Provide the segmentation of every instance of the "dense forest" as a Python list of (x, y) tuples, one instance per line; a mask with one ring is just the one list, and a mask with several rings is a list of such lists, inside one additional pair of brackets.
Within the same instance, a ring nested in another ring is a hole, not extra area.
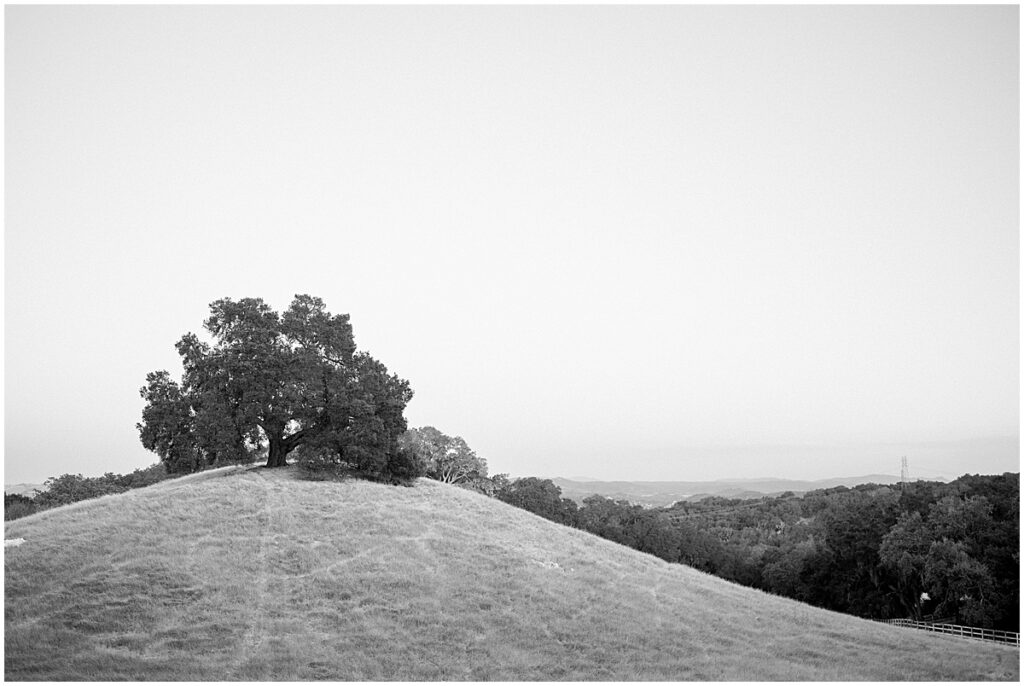
[(671, 562), (680, 562), (736, 582), (825, 608), (873, 619), (908, 618), (1019, 631), (1019, 474), (1008, 473), (996, 476), (966, 475), (948, 483), (922, 481), (893, 486), (869, 484), (747, 500), (712, 498), (660, 508), (648, 508), (595, 495), (578, 503), (561, 497), (560, 489), (553, 482), (532, 477), (499, 484), (494, 496), (557, 522), (574, 526)]

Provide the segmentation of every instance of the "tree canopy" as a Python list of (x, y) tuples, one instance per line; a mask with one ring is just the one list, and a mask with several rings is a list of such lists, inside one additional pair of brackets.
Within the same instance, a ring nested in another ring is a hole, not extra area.
[(165, 371), (150, 372), (140, 392), (146, 403), (138, 428), (143, 445), (157, 454), (170, 473), (186, 473), (214, 465), (247, 462), (266, 453), (268, 467), (284, 466), (288, 454), (299, 447), (326, 455), (375, 479), (402, 459), (396, 439), (407, 429), (403, 411), (413, 395), (408, 382), (389, 372), (385, 366), (365, 352), (357, 351), (348, 314), (330, 315), (320, 297), (297, 295), (287, 310), (278, 315), (261, 298), (221, 299), (210, 304), (210, 316), (203, 324), (213, 342), (206, 342), (188, 332), (176, 344), (184, 369), (180, 385)]
[(451, 437), (431, 426), (409, 429), (401, 438), (401, 444), (414, 453), (423, 465), (426, 476), (445, 483), (467, 483), (479, 478), (487, 478), (487, 464), (485, 459), (478, 456), (460, 436)]
[(542, 479), (535, 477), (525, 477), (509, 482), (496, 492), (495, 497), (502, 501), (556, 522), (569, 525), (573, 524), (578, 508), (574, 501), (561, 497), (561, 489), (549, 479)]

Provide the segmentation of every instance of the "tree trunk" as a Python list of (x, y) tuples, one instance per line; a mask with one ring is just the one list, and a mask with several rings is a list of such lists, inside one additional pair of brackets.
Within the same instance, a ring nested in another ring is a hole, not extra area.
[(268, 432), (264, 430), (265, 434), (268, 434), (269, 448), (267, 467), (282, 467), (286, 465), (286, 456), (294, 449), (305, 442), (307, 435), (306, 430), (300, 430), (293, 434), (286, 437), (281, 437), (283, 427), (280, 431)]
[(285, 440), (279, 437), (269, 437), (269, 451), (268, 460), (266, 465), (268, 468), (275, 467), (282, 467), (286, 465), (285, 457), (287, 453)]

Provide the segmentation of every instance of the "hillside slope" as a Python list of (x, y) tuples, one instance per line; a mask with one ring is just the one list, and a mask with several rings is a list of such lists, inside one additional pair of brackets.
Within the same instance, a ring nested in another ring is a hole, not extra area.
[(228, 470), (200, 478), (167, 481), (147, 488), (37, 514), (7, 524), (5, 538), (25, 538), (23, 545), (5, 549), (5, 679), (10, 680), (875, 680), (1018, 680), (1018, 650), (897, 628), (832, 613), (744, 588), (559, 525), (471, 492), (423, 479), (410, 489), (359, 482), (301, 482), (291, 469)]

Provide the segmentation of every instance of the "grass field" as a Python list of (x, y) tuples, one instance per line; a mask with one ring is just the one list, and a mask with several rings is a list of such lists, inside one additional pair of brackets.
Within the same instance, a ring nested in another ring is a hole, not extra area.
[(4, 538), (25, 538), (25, 544), (5, 550), (5, 680), (503, 680), (1019, 680), (1019, 649), (897, 628), (820, 610), (735, 585), (559, 525), (477, 494), (423, 479), (410, 489), (356, 481), (302, 481), (289, 469), (223, 470), (52, 510), (7, 523)]

